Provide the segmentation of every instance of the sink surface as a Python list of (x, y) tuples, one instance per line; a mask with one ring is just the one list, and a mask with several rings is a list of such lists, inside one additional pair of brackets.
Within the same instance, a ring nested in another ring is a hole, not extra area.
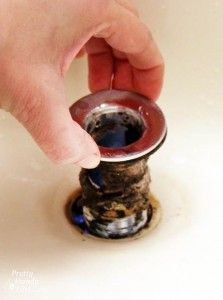
[[(223, 161), (222, 151), (223, 117), (223, 12), (223, 2), (207, 0), (191, 1), (187, 2), (166, 0), (158, 1), (135, 1), (143, 18), (150, 27), (163, 52), (166, 62), (166, 81), (159, 103), (166, 116), (168, 127), (168, 137), (164, 145), (149, 161), (152, 177), (152, 192), (159, 199), (162, 209), (162, 218), (157, 228), (140, 239), (130, 241), (114, 242), (92, 239), (79, 234), (68, 222), (64, 213), (64, 208), (70, 195), (79, 187), (78, 178), (79, 168), (72, 166), (57, 167), (47, 160), (21, 125), (6, 112), (0, 111), (0, 254), (0, 289), (1, 299), (99, 299), (127, 299), (137, 299), (141, 297), (148, 297), (152, 299), (212, 299), (222, 299), (223, 241), (222, 237), (223, 223), (222, 179)], [(87, 68), (85, 59), (79, 59), (73, 63), (66, 80), (70, 103), (88, 93), (87, 86)]]

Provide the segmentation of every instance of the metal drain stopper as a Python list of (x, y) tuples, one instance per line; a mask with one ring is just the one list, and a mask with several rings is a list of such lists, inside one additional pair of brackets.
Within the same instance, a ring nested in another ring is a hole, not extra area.
[(93, 235), (104, 238), (116, 239), (128, 237), (132, 236), (138, 232), (150, 222), (152, 215), (152, 206), (150, 205), (149, 192), (150, 176), (147, 161), (150, 155), (156, 151), (164, 142), (167, 132), (165, 119), (163, 114), (159, 107), (152, 101), (138, 94), (126, 91), (111, 90), (100, 92), (86, 96), (75, 103), (71, 106), (70, 111), (73, 119), (93, 137), (99, 147), (101, 155), (101, 162), (97, 168), (90, 170), (82, 169), (80, 173), (80, 182), (82, 189), (82, 196), (71, 204), (71, 217), (73, 222), (84, 230)]

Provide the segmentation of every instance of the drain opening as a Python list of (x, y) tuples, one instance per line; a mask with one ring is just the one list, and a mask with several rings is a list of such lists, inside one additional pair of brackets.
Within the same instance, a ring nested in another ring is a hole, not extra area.
[(94, 139), (98, 146), (101, 146), (111, 148), (118, 148), (127, 146), (135, 142), (141, 138), (143, 134), (145, 127), (143, 120), (140, 115), (132, 110), (119, 107), (108, 106), (96, 111), (91, 113), (86, 119), (86, 130)]
[(83, 207), (81, 191), (79, 190), (75, 195), (71, 197), (65, 207), (65, 213), (68, 220), (80, 234), (84, 234), (87, 237), (97, 238), (101, 239), (102, 238), (108, 240), (117, 240), (117, 241), (129, 239), (137, 239), (141, 237), (155, 229), (159, 223), (161, 216), (161, 212), (160, 205), (156, 198), (152, 195), (150, 195), (150, 202), (151, 208), (153, 212), (152, 215), (148, 216), (147, 221), (144, 226), (133, 235), (123, 237), (117, 236), (110, 237), (109, 239), (98, 234), (94, 231), (92, 231), (85, 221), (85, 218), (83, 212)]

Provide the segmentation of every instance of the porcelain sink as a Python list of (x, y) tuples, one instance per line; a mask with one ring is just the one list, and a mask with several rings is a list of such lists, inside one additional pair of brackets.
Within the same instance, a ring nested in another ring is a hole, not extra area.
[[(64, 209), (69, 197), (79, 186), (78, 178), (79, 168), (72, 166), (58, 167), (49, 162), (41, 152), (21, 125), (6, 112), (0, 111), (0, 281), (1, 299), (90, 299), (138, 299), (147, 297), (153, 299), (222, 299), (223, 241), (222, 237), (223, 223), (222, 179), (223, 161), (222, 151), (223, 147), (223, 33), (223, 1), (200, 0), (183, 2), (170, 0), (154, 1), (134, 0), (143, 18), (150, 27), (163, 52), (166, 62), (166, 80), (163, 92), (158, 103), (164, 112), (168, 123), (168, 137), (164, 145), (149, 161), (152, 177), (152, 192), (160, 202), (162, 209), (162, 218), (155, 229), (140, 239), (120, 242), (91, 239), (81, 234), (72, 227), (65, 216)], [(84, 58), (74, 62), (67, 78), (67, 89), (69, 94), (70, 104), (80, 97), (89, 93), (87, 89), (87, 67)]]

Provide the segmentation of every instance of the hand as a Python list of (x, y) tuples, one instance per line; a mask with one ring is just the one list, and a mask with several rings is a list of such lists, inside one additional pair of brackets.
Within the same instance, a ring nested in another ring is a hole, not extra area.
[(23, 124), (50, 159), (57, 163), (74, 163), (86, 168), (93, 168), (99, 163), (100, 154), (97, 146), (90, 136), (77, 124), (73, 122), (68, 109), (64, 81), (64, 77), (73, 59), (84, 45), (88, 55), (89, 65), (89, 83), (91, 91), (96, 91), (109, 88), (124, 89), (138, 92), (152, 99), (157, 99), (162, 86), (164, 67), (162, 58), (150, 32), (140, 20), (134, 7), (126, 0), (47, 0), (1, 0), (0, 8), (0, 106), (10, 112)]

